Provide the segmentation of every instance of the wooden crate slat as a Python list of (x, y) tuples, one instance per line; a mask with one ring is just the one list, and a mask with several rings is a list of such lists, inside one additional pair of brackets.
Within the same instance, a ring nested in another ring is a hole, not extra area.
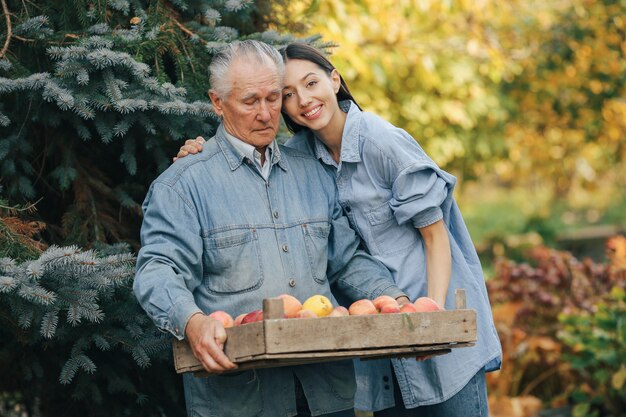
[(242, 356), (256, 355), (266, 353), (265, 339), (266, 341), (264, 322), (260, 321), (246, 324), (246, 325), (232, 327), (226, 329), (227, 335), (227, 340), (224, 347), (225, 354), (232, 360)]
[[(238, 368), (231, 372), (237, 372), (249, 369), (256, 369), (274, 367), (300, 365), (348, 359), (359, 358), (362, 360), (369, 360), (386, 358), (415, 357), (423, 356), (427, 355), (432, 356), (436, 356), (448, 353), (454, 348), (469, 347), (475, 345), (472, 343), (461, 343), (457, 344), (445, 344), (429, 346), (422, 346), (406, 347), (394, 349), (371, 349), (358, 351), (353, 350), (330, 352), (317, 352), (282, 354), (270, 354), (260, 355), (253, 357), (243, 358), (241, 363), (238, 363)], [(177, 370), (178, 373), (188, 372), (192, 372), (199, 377), (205, 377), (209, 375), (198, 362), (195, 366), (182, 370)]]
[(476, 341), (475, 310), (455, 310), (448, 311), (421, 313), (402, 313), (396, 314), (334, 317), (330, 318), (267, 320), (265, 326), (265, 336), (267, 353), (319, 351), (342, 349), (357, 349), (379, 347)]

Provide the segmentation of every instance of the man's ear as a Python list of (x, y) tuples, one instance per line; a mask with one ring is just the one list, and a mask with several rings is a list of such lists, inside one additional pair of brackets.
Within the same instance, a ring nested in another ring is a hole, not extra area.
[(334, 68), (330, 75), (331, 80), (335, 94), (337, 94), (341, 86), (341, 78), (339, 72), (335, 69)]
[(212, 103), (214, 112), (220, 117), (222, 117), (223, 113), (223, 100), (215, 91), (211, 90), (209, 92), (209, 96)]

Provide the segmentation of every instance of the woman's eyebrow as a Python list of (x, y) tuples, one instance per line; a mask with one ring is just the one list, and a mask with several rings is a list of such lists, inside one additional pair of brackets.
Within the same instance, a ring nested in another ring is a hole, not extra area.
[(302, 76), (301, 81), (303, 81), (308, 77), (311, 75), (316, 75), (316, 73), (312, 72), (307, 73), (303, 78)]
[[(314, 72), (310, 72), (308, 73), (300, 79), (300, 81), (304, 81), (307, 78), (312, 75), (318, 75)], [(292, 87), (289, 85), (284, 85), (283, 88), (284, 89)]]

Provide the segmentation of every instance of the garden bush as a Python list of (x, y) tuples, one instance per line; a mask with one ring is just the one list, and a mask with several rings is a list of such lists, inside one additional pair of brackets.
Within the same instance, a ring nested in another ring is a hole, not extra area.
[(568, 348), (563, 359), (571, 365), (572, 372), (576, 375), (578, 387), (571, 387), (570, 397), (575, 405), (573, 412), (574, 417), (626, 417), (626, 290), (615, 286), (605, 300), (597, 304), (594, 312), (581, 312), (577, 314), (563, 314), (559, 320), (564, 327), (558, 335)]
[[(511, 397), (534, 395), (548, 406), (559, 406), (577, 404), (580, 400), (579, 388), (583, 374), (578, 367), (582, 360), (578, 357), (580, 345), (573, 341), (588, 333), (589, 341), (596, 337), (598, 323), (596, 314), (604, 309), (607, 302), (612, 303), (610, 294), (619, 294), (626, 286), (626, 250), (626, 237), (614, 237), (607, 246), (608, 263), (596, 263), (588, 259), (579, 260), (567, 252), (538, 246), (527, 253), (527, 262), (515, 262), (501, 258), (495, 264), (495, 275), (487, 283), (493, 307), (495, 321), (503, 346), (503, 370), (489, 376), (490, 394)], [(587, 328), (578, 332), (572, 332), (571, 323), (587, 323)], [(602, 355), (620, 355), (611, 344)], [(594, 393), (596, 400), (605, 393), (597, 389)], [(623, 330), (612, 329), (614, 333), (623, 334)], [(596, 378), (604, 375), (590, 371)], [(602, 401), (611, 402), (609, 396)], [(595, 323), (589, 317), (596, 317)], [(619, 372), (619, 366), (612, 371)]]

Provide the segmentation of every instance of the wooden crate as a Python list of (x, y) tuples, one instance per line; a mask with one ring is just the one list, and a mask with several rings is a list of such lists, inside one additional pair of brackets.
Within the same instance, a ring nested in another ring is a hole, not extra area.
[[(454, 348), (472, 346), (476, 340), (476, 311), (466, 308), (465, 290), (456, 290), (456, 310), (413, 313), (405, 313), (302, 319), (285, 319), (282, 300), (278, 298), (263, 300), (264, 320), (226, 329), (227, 339), (224, 350), (229, 359), (238, 365), (238, 371), (247, 369), (295, 365), (352, 358), (373, 359), (388, 357), (414, 357), (449, 353)], [(203, 373), (203, 368), (186, 341), (174, 340), (173, 345), (174, 360), (177, 373), (194, 372), (200, 377)]]

